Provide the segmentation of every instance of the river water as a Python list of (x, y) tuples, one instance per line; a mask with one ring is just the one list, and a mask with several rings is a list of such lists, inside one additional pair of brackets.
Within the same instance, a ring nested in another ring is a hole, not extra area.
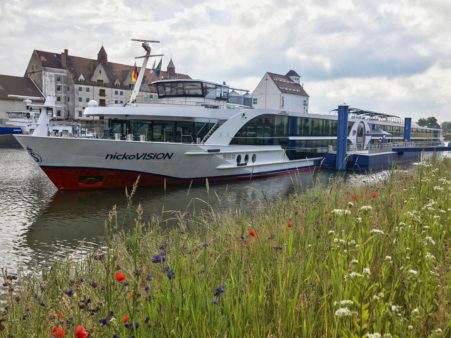
[[(20, 270), (28, 271), (48, 265), (54, 260), (69, 255), (78, 256), (102, 243), (105, 233), (105, 220), (109, 210), (116, 204), (123, 228), (132, 227), (134, 215), (127, 208), (127, 199), (123, 189), (78, 192), (74, 191), (58, 192), (42, 171), (26, 152), (20, 149), (0, 149), (0, 268), (6, 268), (12, 272)], [(292, 193), (295, 190), (305, 189), (319, 181), (326, 184), (335, 177), (329, 172), (319, 172), (284, 176), (225, 184), (210, 185), (208, 190), (206, 185), (187, 187), (168, 187), (166, 191), (161, 187), (153, 187), (139, 188), (132, 201), (135, 206), (139, 203), (143, 206), (145, 220), (154, 215), (162, 215), (163, 210), (198, 212), (210, 206), (217, 210), (232, 210), (238, 208), (245, 208), (250, 211), (259, 203)]]

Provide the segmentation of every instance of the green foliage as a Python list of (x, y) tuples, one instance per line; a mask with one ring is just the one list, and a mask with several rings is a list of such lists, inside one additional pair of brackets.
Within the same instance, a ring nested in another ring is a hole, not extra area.
[(420, 126), (432, 128), (440, 128), (440, 126), (438, 123), (437, 119), (434, 117), (430, 117), (426, 118), (420, 118), (417, 123)]
[[(238, 212), (215, 214), (195, 219), (179, 216), (180, 227), (167, 232), (159, 219), (143, 222), (142, 211), (138, 206), (135, 230), (129, 234), (116, 231), (117, 214), (114, 208), (108, 216), (107, 225), (109, 236), (104, 251), (93, 253), (81, 261), (68, 260), (59, 262), (40, 276), (16, 281), (5, 275), (7, 309), (0, 314), (0, 337), (50, 337), (53, 327), (61, 327), (70, 337), (78, 325), (83, 325), (93, 337), (167, 337), (444, 337), (450, 335), (450, 280), (451, 170), (451, 158), (436, 163), (420, 165), (410, 172), (392, 172), (384, 183), (356, 187), (339, 183), (329, 188), (319, 187), (266, 205), (250, 218)], [(115, 277), (117, 271), (127, 278), (120, 283)]]

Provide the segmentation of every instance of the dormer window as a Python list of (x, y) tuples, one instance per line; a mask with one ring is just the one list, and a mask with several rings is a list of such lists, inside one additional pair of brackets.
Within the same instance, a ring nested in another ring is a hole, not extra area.
[(83, 75), (84, 74), (80, 74), (79, 78), (78, 76), (78, 81), (83, 82), (85, 81), (85, 79)]
[(117, 79), (116, 78), (115, 85), (117, 87), (121, 86), (120, 85), (120, 81)]

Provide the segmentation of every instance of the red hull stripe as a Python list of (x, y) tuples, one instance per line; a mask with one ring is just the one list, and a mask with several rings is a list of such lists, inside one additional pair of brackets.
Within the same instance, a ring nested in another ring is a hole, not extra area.
[[(42, 167), (42, 169), (53, 183), (59, 190), (77, 190), (92, 189), (115, 188), (131, 186), (135, 183), (140, 174), (139, 186), (163, 186), (165, 181), (167, 185), (180, 184), (201, 183), (205, 183), (205, 178), (180, 179), (180, 178), (169, 177), (153, 174), (119, 170), (92, 168), (54, 167)], [(221, 182), (273, 176), (286, 175), (291, 173), (306, 172), (312, 171), (317, 167), (313, 166), (275, 171), (256, 174), (249, 174), (229, 176), (225, 176), (209, 177), (209, 182)]]

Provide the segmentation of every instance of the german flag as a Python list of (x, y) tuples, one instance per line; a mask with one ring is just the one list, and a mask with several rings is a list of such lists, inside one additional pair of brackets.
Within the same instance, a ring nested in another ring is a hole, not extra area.
[(138, 78), (138, 70), (136, 66), (136, 64), (135, 62), (134, 67), (132, 71), (131, 78), (131, 83), (135, 84)]

